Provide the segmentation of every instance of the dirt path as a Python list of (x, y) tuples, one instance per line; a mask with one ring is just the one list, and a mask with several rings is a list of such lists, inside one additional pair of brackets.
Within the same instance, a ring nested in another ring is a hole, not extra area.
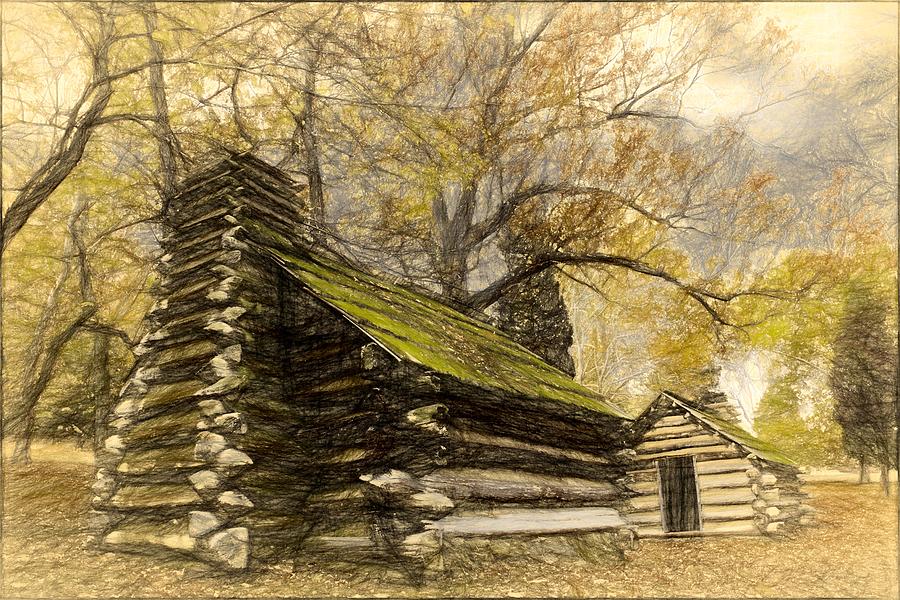
[(333, 569), (283, 564), (239, 576), (227, 576), (191, 561), (174, 558), (163, 562), (143, 556), (92, 552), (84, 547), (91, 475), (90, 465), (40, 461), (28, 469), (6, 469), (5, 510), (3, 536), (3, 586), (0, 597), (158, 597), (401, 596), (651, 596), (740, 597), (749, 596), (808, 597), (897, 597), (896, 572), (896, 496), (886, 500), (875, 485), (818, 484), (807, 487), (815, 495), (811, 503), (818, 511), (819, 524), (789, 539), (733, 538), (644, 541), (621, 562), (610, 556), (590, 561), (568, 558), (491, 560), (466, 569), (458, 568), (445, 578), (414, 589), (385, 577), (360, 580)]

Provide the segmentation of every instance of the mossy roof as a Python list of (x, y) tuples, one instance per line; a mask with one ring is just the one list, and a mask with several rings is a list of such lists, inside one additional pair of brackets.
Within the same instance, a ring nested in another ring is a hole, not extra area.
[(796, 462), (784, 454), (775, 446), (754, 436), (736, 424), (712, 415), (698, 408), (689, 402), (669, 392), (664, 392), (662, 396), (671, 399), (674, 404), (686, 411), (694, 417), (714, 430), (724, 437), (735, 443), (764, 460), (787, 465), (796, 466)]
[(424, 294), (396, 285), (343, 263), (305, 251), (301, 253), (268, 247), (264, 247), (288, 272), (316, 296), (337, 310), (356, 327), (398, 359), (413, 362), (439, 373), (452, 376), (467, 383), (529, 397), (549, 399), (629, 420), (626, 414), (490, 325), (466, 315)]

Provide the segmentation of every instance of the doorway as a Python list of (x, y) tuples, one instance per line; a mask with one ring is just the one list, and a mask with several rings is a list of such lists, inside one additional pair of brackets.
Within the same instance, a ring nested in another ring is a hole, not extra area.
[(661, 459), (657, 462), (661, 502), (662, 525), (664, 532), (700, 531), (700, 510), (694, 460), (692, 456)]

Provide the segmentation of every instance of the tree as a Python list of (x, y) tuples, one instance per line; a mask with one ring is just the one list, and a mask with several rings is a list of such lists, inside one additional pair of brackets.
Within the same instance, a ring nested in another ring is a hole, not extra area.
[[(754, 232), (773, 220), (761, 217), (763, 194), (752, 173), (732, 168), (741, 139), (726, 126), (698, 134), (681, 113), (680, 97), (709, 69), (738, 69), (749, 60), (734, 50), (747, 34), (738, 15), (715, 9), (700, 12), (647, 6), (521, 7), (486, 5), (451, 9), (423, 20), (418, 31), (441, 26), (445, 42), (420, 53), (405, 73), (425, 68), (428, 78), (398, 77), (394, 68), (370, 74), (368, 101), (356, 126), (363, 150), (373, 133), (390, 142), (376, 145), (370, 159), (383, 177), (362, 176), (359, 184), (374, 189), (378, 220), (372, 226), (380, 246), (400, 250), (379, 263), (398, 266), (403, 273), (419, 270), (420, 281), (437, 284), (441, 294), (479, 311), (489, 307), (521, 282), (565, 264), (628, 269), (675, 284), (722, 321), (721, 306), (733, 298), (717, 281), (683, 281), (660, 262), (663, 247), (677, 244), (678, 231), (701, 228), (723, 215), (746, 214)], [(516, 215), (537, 205), (551, 205), (544, 233), (555, 234), (555, 243), (512, 269), (487, 271), (479, 266), (498, 245), (498, 236)], [(672, 33), (666, 44), (655, 46), (645, 42), (661, 29)], [(778, 35), (771, 35), (761, 53), (778, 54)], [(741, 174), (734, 182), (721, 176), (729, 171)], [(478, 290), (470, 280), (488, 283)]]
[[(86, 198), (80, 194), (76, 199), (68, 219), (63, 250), (62, 266), (46, 299), (25, 354), (24, 366), (19, 377), (21, 404), (8, 424), (13, 426), (21, 424), (21, 431), (13, 456), (15, 462), (30, 463), (30, 450), (31, 436), (34, 425), (34, 408), (43, 389), (37, 389), (42, 379), (40, 374), (54, 366), (50, 360), (55, 360), (61, 348), (53, 352), (49, 352), (57, 343), (53, 341), (47, 344), (52, 324), (59, 318), (61, 297), (71, 274), (74, 260), (78, 222), (82, 219), (87, 206)], [(74, 331), (65, 338), (70, 338)]]
[(802, 464), (823, 467), (833, 467), (847, 463), (847, 459), (841, 438), (841, 427), (834, 421), (834, 399), (828, 384), (828, 361), (810, 356), (815, 362), (790, 361), (791, 367), (784, 366), (787, 361), (776, 362), (776, 367), (769, 370), (766, 388), (760, 400), (753, 419), (753, 427), (760, 437), (772, 443), (786, 454)]
[(896, 464), (894, 450), (895, 424), (895, 386), (897, 350), (888, 327), (889, 305), (864, 284), (851, 288), (846, 300), (846, 307), (834, 344), (834, 359), (830, 377), (830, 384), (836, 400), (834, 417), (842, 428), (844, 445), (848, 454), (858, 459), (862, 478), (867, 462), (871, 461), (880, 466), (883, 490), (889, 495), (888, 473), (891, 466)]

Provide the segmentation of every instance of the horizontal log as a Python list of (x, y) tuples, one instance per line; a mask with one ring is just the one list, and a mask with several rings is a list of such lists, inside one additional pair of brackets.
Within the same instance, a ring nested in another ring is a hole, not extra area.
[(143, 446), (158, 446), (187, 443), (194, 439), (200, 431), (198, 425), (204, 418), (203, 412), (192, 403), (182, 405), (181, 409), (168, 412), (159, 415), (136, 423), (122, 432), (121, 436), (127, 448), (137, 448)]
[(727, 520), (727, 521), (703, 523), (702, 530), (705, 534), (716, 535), (742, 535), (746, 534), (755, 535), (761, 534), (755, 521), (752, 519)]
[[(274, 229), (279, 229), (282, 235), (290, 234), (296, 224), (296, 209), (287, 209), (285, 201), (267, 193), (244, 177), (239, 181), (233, 178), (229, 178), (233, 187), (250, 187), (253, 191), (249, 193), (245, 191), (234, 198), (231, 193), (226, 196), (230, 203), (243, 209), (240, 214), (239, 221), (252, 231), (259, 229), (258, 222), (264, 222), (267, 228)], [(260, 201), (261, 197), (265, 197), (264, 201)]]
[(589, 462), (521, 449), (479, 444), (467, 444), (452, 440), (436, 439), (436, 443), (420, 444), (434, 449), (440, 456), (442, 462), (446, 460), (445, 468), (508, 469), (528, 471), (532, 473), (557, 477), (571, 477), (596, 481), (615, 481), (623, 475), (621, 466), (599, 462)]
[(654, 479), (647, 481), (641, 481), (628, 484), (627, 487), (631, 490), (640, 494), (652, 494), (657, 492), (659, 487), (658, 484), (658, 479)]
[(548, 499), (593, 501), (613, 499), (619, 495), (618, 489), (612, 483), (573, 478), (563, 478), (538, 475), (509, 470), (442, 469), (422, 477), (422, 483), (454, 499), (475, 498), (486, 498), (504, 501)]
[(749, 486), (750, 480), (745, 472), (738, 471), (732, 473), (706, 474), (698, 476), (699, 488), (703, 490), (715, 488), (728, 488)]
[(175, 364), (185, 362), (198, 363), (211, 358), (216, 355), (220, 348), (218, 344), (210, 340), (203, 339), (180, 346), (155, 351), (152, 355), (148, 357), (148, 362), (157, 367), (170, 367)]
[(194, 454), (194, 442), (188, 445), (165, 447), (146, 450), (127, 450), (124, 457), (117, 467), (117, 472), (129, 475), (140, 475), (155, 472), (163, 472), (187, 470), (205, 466), (205, 462), (197, 459)]
[(697, 531), (683, 532), (665, 532), (659, 527), (637, 527), (636, 532), (638, 538), (669, 537), (697, 537), (731, 535), (760, 535), (760, 532), (754, 521), (752, 520), (738, 520), (708, 523), (704, 523), (701, 530)]
[(315, 536), (310, 539), (303, 549), (312, 551), (323, 550), (355, 551), (364, 550), (374, 550), (375, 546), (372, 540), (368, 537), (356, 536), (352, 537), (336, 536)]
[(447, 430), (450, 437), (461, 442), (494, 446), (506, 448), (517, 449), (544, 454), (551, 456), (564, 458), (593, 463), (606, 464), (610, 463), (609, 459), (605, 457), (580, 451), (554, 447), (546, 445), (529, 443), (507, 437), (487, 435), (475, 432), (463, 430), (448, 426)]
[(639, 444), (635, 449), (639, 452), (657, 452), (671, 449), (718, 445), (722, 443), (722, 438), (715, 435), (705, 434), (694, 436), (650, 441)]
[(196, 272), (219, 262), (231, 262), (227, 256), (239, 256), (239, 251), (228, 251), (224, 249), (214, 249), (213, 251), (202, 254), (189, 260), (169, 263), (165, 271), (168, 286), (170, 282), (179, 279), (183, 279), (187, 275), (194, 277), (199, 276)]
[(703, 523), (715, 521), (726, 521), (738, 519), (751, 519), (757, 514), (751, 504), (738, 504), (734, 505), (704, 505), (700, 508)]
[[(269, 182), (264, 183), (258, 176), (250, 179), (241, 179), (240, 184), (249, 187), (251, 191), (241, 195), (240, 203), (250, 202), (271, 211), (272, 215), (277, 215), (289, 223), (294, 223), (299, 216), (296, 204), (292, 203), (293, 194), (288, 198), (284, 197), (285, 191), (275, 187)], [(259, 202), (260, 198), (265, 198), (265, 202)], [(269, 209), (270, 206), (275, 206), (276, 210)], [(259, 171), (254, 171), (254, 175), (259, 175)]]
[[(220, 220), (212, 230), (208, 229), (197, 241), (191, 240), (177, 240), (177, 246), (169, 245), (165, 248), (167, 253), (160, 262), (159, 270), (165, 275), (177, 266), (190, 263), (216, 252), (226, 252), (233, 251), (223, 247), (221, 236), (234, 226)], [(161, 282), (164, 290), (175, 290), (179, 279), (183, 279), (181, 275), (177, 275), (173, 278), (166, 276)], [(208, 263), (205, 268), (195, 273), (198, 278), (201, 274), (211, 275), (215, 266)]]
[[(599, 456), (606, 456), (620, 448), (620, 443), (627, 434), (620, 423), (612, 424), (613, 417), (589, 410), (577, 411), (565, 410), (563, 403), (537, 398), (516, 397), (516, 410), (511, 410), (508, 395), (502, 398), (489, 395), (474, 395), (471, 388), (459, 383), (449, 383), (446, 393), (455, 395), (451, 418), (452, 426), (489, 435), (500, 434), (530, 443), (585, 452)], [(541, 427), (535, 427), (535, 423), (540, 423)], [(440, 400), (446, 400), (442, 393)]]
[(220, 190), (232, 180), (227, 176), (240, 167), (230, 160), (226, 163), (217, 163), (191, 176), (182, 183), (176, 194), (172, 199), (170, 212), (168, 216), (169, 221), (177, 225), (180, 222), (209, 210), (207, 202), (221, 194)]
[[(704, 457), (700, 456), (695, 464), (695, 472), (699, 475), (707, 475), (723, 473), (744, 473), (750, 476), (750, 471), (754, 468), (750, 462), (744, 458), (728, 459), (719, 459), (703, 460)], [(628, 471), (627, 475), (637, 482), (657, 481), (658, 477), (657, 467), (653, 466), (654, 467)]]
[(659, 510), (653, 511), (633, 512), (625, 515), (625, 517), (630, 523), (639, 525), (656, 524), (661, 524), (661, 514)]
[(185, 232), (189, 229), (206, 221), (223, 217), (233, 209), (227, 206), (221, 206), (210, 210), (183, 222), (178, 227), (179, 237), (183, 237)]
[(757, 498), (750, 489), (746, 488), (718, 488), (701, 490), (700, 495), (700, 501), (703, 506), (712, 505), (722, 505), (752, 503)]
[(704, 434), (706, 430), (695, 424), (692, 423), (684, 425), (679, 425), (663, 427), (657, 427), (646, 432), (643, 437), (644, 440), (649, 440), (675, 438), (688, 436), (692, 434)]
[(216, 240), (229, 230), (235, 226), (223, 220), (218, 220), (213, 223), (217, 227), (209, 228), (203, 228), (203, 231), (196, 232), (195, 235), (186, 235), (178, 236), (167, 244), (171, 247), (175, 247), (176, 250), (185, 250), (211, 241)]
[[(196, 254), (197, 247), (213, 245), (220, 240), (222, 233), (234, 227), (235, 217), (226, 213), (234, 211), (222, 206), (220, 202), (203, 202), (208, 206), (200, 207), (201, 211), (197, 213), (198, 218), (186, 229), (180, 227), (171, 232), (161, 240), (161, 245), (169, 256), (167, 262), (179, 259), (182, 254)], [(204, 208), (207, 212), (202, 212)]]
[(126, 509), (185, 506), (193, 505), (201, 502), (201, 498), (190, 484), (151, 484), (147, 485), (122, 486), (109, 502), (113, 507)]
[(660, 505), (660, 499), (658, 494), (654, 493), (655, 494), (647, 494), (630, 498), (628, 503), (633, 511), (643, 511), (651, 509), (659, 509)]
[(749, 460), (742, 458), (707, 460), (698, 459), (696, 462), (696, 470), (698, 474), (710, 474), (736, 472), (745, 472), (753, 467)]
[(189, 398), (208, 384), (202, 380), (191, 378), (172, 383), (158, 384), (153, 384), (149, 386), (143, 386), (137, 383), (126, 387), (122, 402), (115, 408), (115, 414), (119, 416), (131, 416), (138, 412), (137, 406), (151, 408), (159, 406), (164, 406), (170, 403)]
[(697, 455), (696, 456), (706, 455), (712, 458), (733, 458), (739, 456), (740, 453), (730, 444), (722, 444), (720, 445), (693, 447), (649, 454), (642, 454), (638, 453), (635, 458), (636, 461), (645, 461), (656, 460), (662, 458)]
[(163, 327), (169, 331), (174, 331), (190, 329), (201, 330), (210, 319), (220, 312), (216, 307), (203, 306), (195, 310), (182, 313), (176, 316), (169, 316), (169, 318), (160, 320)]
[[(741, 471), (736, 472), (705, 475), (698, 475), (698, 484), (700, 489), (740, 487), (749, 486), (750, 481), (745, 472)], [(628, 487), (633, 490), (640, 493), (651, 493), (657, 491), (658, 485), (657, 480), (651, 480), (629, 484)]]
[[(158, 268), (163, 275), (159, 283), (159, 290), (163, 293), (176, 291), (180, 287), (204, 277), (214, 277), (223, 273), (222, 266), (232, 265), (237, 266), (240, 261), (241, 254), (239, 250), (229, 250), (222, 247), (221, 238), (200, 244), (183, 246), (176, 248), (169, 248), (166, 255), (161, 260)], [(215, 254), (220, 254), (217, 258), (210, 260), (204, 260)], [(186, 270), (181, 267), (190, 265), (190, 269)], [(194, 307), (184, 306), (183, 309), (189, 309)], [(229, 273), (236, 274), (236, 270)]]
[(628, 526), (626, 522), (616, 510), (607, 508), (579, 508), (577, 509), (550, 509), (510, 510), (488, 517), (470, 517), (450, 516), (435, 522), (427, 523), (426, 529), (439, 531), (446, 535), (467, 536), (518, 535), (561, 533), (615, 529)]
[(213, 287), (221, 281), (214, 277), (203, 277), (191, 285), (182, 287), (173, 291), (168, 296), (170, 303), (173, 303)]
[(656, 426), (659, 427), (673, 426), (680, 425), (684, 425), (691, 422), (683, 413), (678, 415), (674, 415), (666, 416), (661, 418), (656, 421)]
[(129, 523), (121, 524), (114, 530), (106, 535), (103, 539), (103, 543), (108, 545), (125, 547), (158, 546), (179, 550), (194, 550), (197, 541), (189, 535), (187, 523), (183, 518), (174, 522), (152, 523)]

